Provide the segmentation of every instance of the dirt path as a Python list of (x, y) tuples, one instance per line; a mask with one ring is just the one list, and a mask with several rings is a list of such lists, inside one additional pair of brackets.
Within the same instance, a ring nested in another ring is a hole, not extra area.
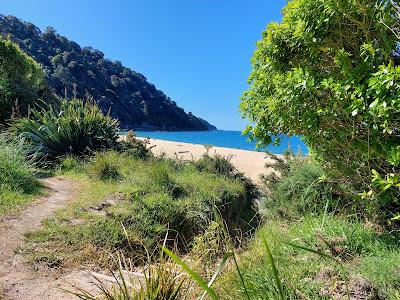
[(76, 297), (65, 293), (62, 288), (72, 289), (71, 285), (77, 284), (86, 289), (93, 289), (90, 277), (84, 271), (77, 271), (61, 273), (55, 270), (45, 271), (35, 271), (28, 265), (24, 263), (21, 255), (15, 252), (16, 248), (24, 243), (24, 234), (31, 231), (39, 229), (43, 220), (51, 216), (59, 209), (65, 206), (72, 197), (74, 190), (73, 183), (65, 179), (55, 178), (41, 180), (49, 189), (48, 195), (41, 198), (38, 202), (15, 216), (7, 217), (0, 222), (0, 299), (20, 300), (39, 300), (77, 299)]

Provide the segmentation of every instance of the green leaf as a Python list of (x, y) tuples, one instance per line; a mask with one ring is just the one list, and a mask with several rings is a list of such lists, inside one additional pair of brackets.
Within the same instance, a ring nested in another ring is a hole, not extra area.
[(281, 282), (279, 273), (276, 267), (274, 259), (271, 252), (267, 241), (264, 235), (262, 235), (261, 238), (263, 244), (266, 251), (267, 257), (272, 269), (273, 274), (281, 300), (283, 300), (285, 299), (283, 291), (282, 283)]

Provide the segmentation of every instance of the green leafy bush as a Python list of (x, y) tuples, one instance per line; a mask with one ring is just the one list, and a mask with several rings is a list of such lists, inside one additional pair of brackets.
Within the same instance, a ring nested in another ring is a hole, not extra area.
[(227, 156), (227, 157), (217, 154), (212, 156), (208, 154), (210, 147), (205, 155), (201, 159), (191, 162), (198, 171), (208, 173), (214, 174), (228, 178), (234, 179), (238, 180), (242, 182), (246, 188), (248, 194), (253, 198), (257, 198), (259, 195), (259, 190), (250, 179), (246, 177), (243, 173), (239, 172), (231, 162), (231, 157)]
[(83, 101), (78, 99), (74, 99), (69, 101), (63, 101), (59, 109), (52, 106), (32, 111), (32, 118), (26, 118), (22, 119), (16, 124), (17, 132), (19, 133), (30, 142), (34, 150), (44, 158), (51, 160), (64, 155), (78, 155), (87, 154), (97, 150), (115, 147), (117, 142), (118, 137), (117, 130), (118, 122), (108, 115), (104, 115), (96, 104), (90, 103), (90, 101)]
[(33, 107), (36, 102), (40, 99), (52, 103), (56, 101), (52, 95), (44, 79), (44, 74), (39, 64), (26, 54), (15, 44), (9, 40), (3, 40), (0, 36), (0, 124), (3, 124), (13, 117), (26, 116), (28, 113), (29, 107)]
[[(396, 26), (396, 12), (393, 5), (385, 1), (368, 0), (364, 1), (334, 0), (291, 0), (283, 11), (283, 19), (281, 23), (271, 23), (263, 34), (263, 38), (258, 43), (252, 60), (253, 70), (249, 78), (250, 88), (243, 96), (241, 107), (243, 115), (256, 125), (247, 127), (246, 133), (263, 144), (269, 144), (278, 134), (301, 135), (326, 168), (361, 191), (371, 187), (371, 173), (373, 169), (383, 177), (391, 173), (400, 174), (399, 166), (400, 74), (398, 40), (391, 27)], [(379, 205), (389, 207), (390, 215), (399, 210), (398, 199), (400, 185), (397, 182), (386, 189), (375, 190)]]
[(261, 202), (262, 208), (269, 217), (283, 216), (288, 217), (299, 217), (307, 213), (321, 214), (325, 213), (351, 213), (363, 211), (365, 207), (361, 203), (350, 188), (344, 183), (339, 182), (329, 178), (319, 162), (311, 157), (304, 157), (289, 155), (284, 157), (275, 156), (275, 162), (267, 165), (267, 167), (272, 167), (276, 170), (263, 177), (263, 182), (267, 192), (264, 198)]

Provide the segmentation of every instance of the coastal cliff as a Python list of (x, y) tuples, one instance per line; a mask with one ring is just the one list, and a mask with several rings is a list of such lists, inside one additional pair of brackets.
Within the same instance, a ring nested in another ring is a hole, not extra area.
[(145, 76), (129, 68), (123, 66), (121, 62), (108, 60), (101, 51), (88, 47), (83, 47), (59, 34), (53, 28), (49, 27), (43, 32), (32, 23), (25, 22), (15, 17), (0, 15), (0, 35), (11, 38), (23, 50), (40, 63), (45, 72), (46, 80), (57, 96), (68, 98), (73, 97), (84, 98), (88, 96), (93, 97), (104, 113), (110, 111), (111, 116), (119, 120), (121, 129), (145, 130), (186, 131), (204, 131), (217, 129), (206, 121), (197, 117), (191, 113), (187, 113), (172, 100), (152, 84), (148, 82)]

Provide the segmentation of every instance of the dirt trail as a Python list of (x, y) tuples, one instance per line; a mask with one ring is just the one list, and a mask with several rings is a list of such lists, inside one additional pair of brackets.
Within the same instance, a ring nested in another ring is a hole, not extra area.
[(82, 271), (73, 271), (61, 273), (60, 271), (54, 270), (45, 271), (41, 270), (36, 270), (24, 263), (21, 255), (15, 252), (16, 248), (24, 243), (24, 234), (31, 231), (39, 229), (43, 220), (51, 216), (59, 209), (65, 206), (72, 197), (74, 190), (73, 183), (65, 179), (55, 178), (41, 180), (49, 189), (48, 195), (43, 197), (36, 203), (20, 213), (14, 216), (6, 218), (0, 221), (0, 299), (20, 300), (39, 300), (77, 299), (77, 297), (65, 293), (62, 288), (71, 290), (71, 285), (78, 285), (86, 289), (93, 290), (93, 286), (89, 275)]

